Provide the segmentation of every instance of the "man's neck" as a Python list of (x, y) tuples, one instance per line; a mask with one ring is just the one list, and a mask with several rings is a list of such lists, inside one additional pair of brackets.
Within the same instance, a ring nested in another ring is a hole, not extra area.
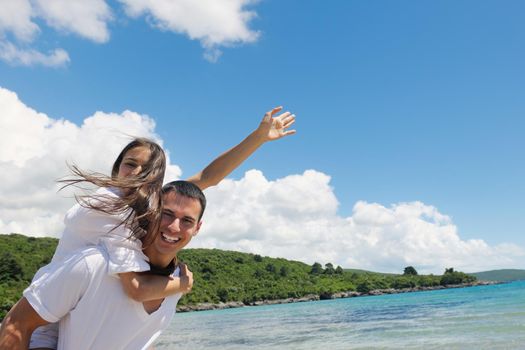
[(164, 276), (169, 276), (173, 274), (176, 268), (176, 260), (171, 260), (173, 261), (169, 263), (167, 267), (163, 267), (157, 266), (153, 264), (150, 261), (150, 273), (153, 274)]
[(148, 257), (150, 265), (154, 265), (160, 268), (165, 268), (169, 266), (172, 261), (177, 260), (176, 256), (161, 255), (150, 246), (144, 249), (144, 254)]
[(165, 268), (169, 266), (170, 264), (174, 259), (172, 258), (166, 258), (162, 259), (158, 257), (154, 257), (148, 256), (150, 264), (154, 265), (160, 268)]

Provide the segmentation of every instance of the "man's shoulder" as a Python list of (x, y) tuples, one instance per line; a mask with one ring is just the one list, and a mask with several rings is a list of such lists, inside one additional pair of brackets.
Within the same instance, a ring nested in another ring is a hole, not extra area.
[(92, 270), (98, 267), (107, 266), (108, 260), (108, 255), (106, 250), (101, 245), (92, 246), (86, 247), (76, 250), (64, 258), (63, 262), (60, 264), (75, 265), (81, 265), (90, 270)]

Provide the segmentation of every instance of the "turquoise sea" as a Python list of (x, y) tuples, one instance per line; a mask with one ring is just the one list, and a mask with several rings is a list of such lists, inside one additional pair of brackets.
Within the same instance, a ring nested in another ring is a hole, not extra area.
[(525, 349), (525, 280), (506, 284), (378, 296), (373, 296), (279, 305), (248, 307), (234, 309), (176, 314), (170, 327), (160, 336), (155, 349), (325, 349), (329, 350), (344, 349)]

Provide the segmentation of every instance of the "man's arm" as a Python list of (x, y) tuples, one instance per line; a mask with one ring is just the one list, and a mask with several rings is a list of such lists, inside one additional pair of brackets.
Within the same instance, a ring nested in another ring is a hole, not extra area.
[[(58, 321), (74, 308), (89, 284), (90, 278), (90, 271), (85, 260), (91, 259), (90, 255), (81, 252), (64, 261), (47, 265), (44, 271), (38, 278), (34, 279), (30, 286), (23, 292), (24, 296), (10, 311), (3, 320), (0, 332), (0, 349), (27, 349), (33, 332), (38, 327), (49, 323)], [(91, 248), (85, 252), (91, 251), (94, 256), (95, 249)], [(105, 262), (100, 254), (99, 261)]]
[(219, 156), (200, 172), (187, 179), (196, 185), (202, 190), (217, 184), (235, 169), (243, 162), (265, 142), (279, 139), (286, 136), (294, 134), (296, 130), (287, 130), (295, 121), (295, 116), (289, 112), (286, 112), (274, 117), (275, 114), (282, 110), (282, 107), (276, 107), (265, 114), (258, 128), (240, 143), (236, 146)]
[(38, 314), (29, 303), (26, 298), (22, 297), (11, 309), (2, 322), (0, 330), (0, 349), (5, 350), (28, 349), (31, 335), (36, 328), (49, 323), (38, 315)]

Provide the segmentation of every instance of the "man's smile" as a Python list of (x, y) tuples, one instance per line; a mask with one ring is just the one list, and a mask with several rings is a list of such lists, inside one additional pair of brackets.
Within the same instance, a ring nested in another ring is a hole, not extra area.
[(181, 239), (181, 237), (170, 237), (166, 234), (163, 232), (161, 232), (161, 236), (162, 240), (168, 243), (173, 244), (174, 244), (180, 241)]

